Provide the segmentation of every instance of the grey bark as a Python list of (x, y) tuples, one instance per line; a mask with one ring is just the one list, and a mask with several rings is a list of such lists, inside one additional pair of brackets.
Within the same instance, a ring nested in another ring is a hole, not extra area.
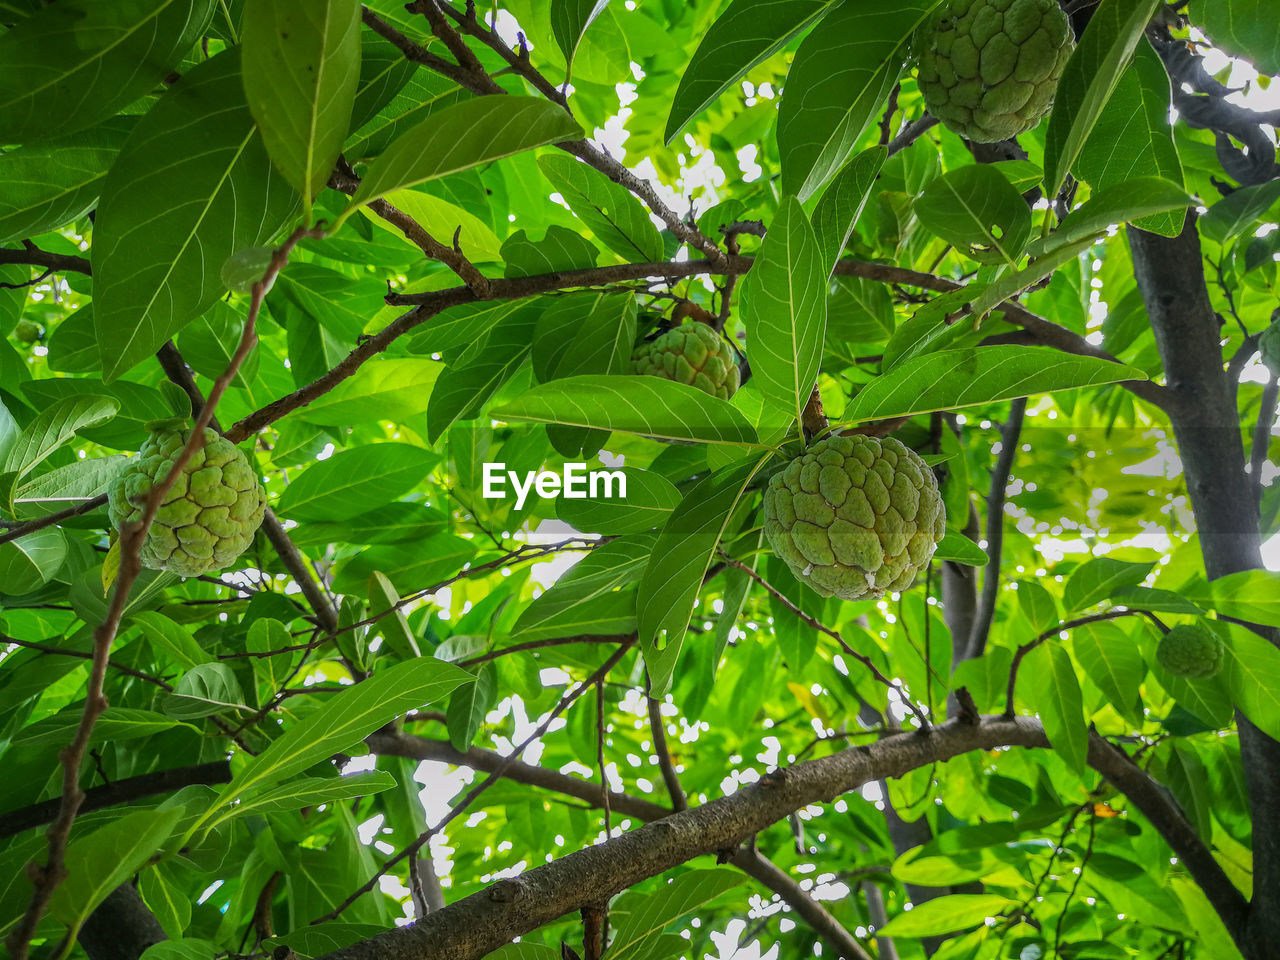
[[(1252, 495), (1234, 390), (1224, 370), (1218, 318), (1210, 300), (1203, 271), (1200, 239), (1191, 213), (1179, 237), (1171, 239), (1132, 228), (1128, 231), (1136, 277), (1151, 321), (1173, 403), (1168, 406), (1196, 521), (1207, 575), (1211, 579), (1262, 566), (1257, 503)], [(1269, 957), (1280, 939), (1280, 744), (1237, 713), (1242, 760), (1251, 809), (1255, 867), (1253, 904), (1249, 912), (1246, 957)]]
[(90, 960), (137, 960), (148, 947), (167, 939), (165, 933), (132, 884), (126, 883), (114, 889), (90, 915), (79, 932), (78, 941)]

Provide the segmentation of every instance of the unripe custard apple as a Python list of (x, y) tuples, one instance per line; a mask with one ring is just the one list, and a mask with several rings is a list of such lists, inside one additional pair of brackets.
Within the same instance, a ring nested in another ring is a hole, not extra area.
[(1167, 632), (1157, 646), (1156, 657), (1160, 664), (1173, 675), (1185, 678), (1207, 678), (1216, 675), (1222, 667), (1225, 653), (1223, 642), (1211, 629), (1201, 623), (1176, 625)]
[(1070, 26), (1057, 0), (946, 0), (921, 29), (918, 39), (919, 54), (918, 81), (927, 109), (953, 131), (975, 142), (998, 142), (1032, 130), (1050, 111), (1060, 78), (1074, 47)]
[(776, 555), (785, 561), (796, 577), (824, 596), (836, 596), (853, 602), (908, 588), (933, 554), (945, 531), (945, 508), (932, 470), (917, 454), (895, 439), (854, 436), (836, 436), (817, 442), (770, 479), (764, 497), (764, 531)]
[[(191, 577), (227, 567), (247, 549), (264, 517), (266, 496), (244, 454), (229, 441), (211, 429), (206, 429), (204, 446), (197, 450), (175, 481), (148, 532), (139, 557), (145, 567)], [(132, 456), (108, 490), (109, 517), (116, 530), (142, 519), (147, 495), (155, 483), (165, 478), (190, 435), (190, 427), (166, 424), (153, 429), (136, 456)]]
[(707, 325), (695, 322), (675, 327), (651, 341), (643, 342), (636, 347), (632, 359), (635, 374), (656, 376), (693, 386), (712, 396), (728, 400), (740, 386), (740, 374), (733, 348), (724, 337)]

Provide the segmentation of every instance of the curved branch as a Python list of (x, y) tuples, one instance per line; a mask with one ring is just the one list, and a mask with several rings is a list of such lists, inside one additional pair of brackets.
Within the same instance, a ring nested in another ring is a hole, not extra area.
[(38, 266), (49, 270), (75, 272), (91, 275), (91, 265), (89, 260), (80, 256), (58, 254), (30, 247), (21, 250), (0, 248), (0, 265), (12, 264)]
[[(952, 720), (923, 732), (905, 733), (781, 769), (732, 794), (658, 820), (488, 887), (410, 926), (398, 928), (327, 955), (326, 960), (421, 960), (446, 956), (453, 960), (475, 960), (504, 944), (566, 914), (700, 856), (736, 849), (738, 844), (805, 805), (829, 801), (872, 780), (900, 776), (912, 770), (975, 750), (1009, 746), (1048, 747), (1042, 724), (1034, 719), (989, 717), (976, 724)], [(1088, 762), (1124, 793), (1160, 832), (1203, 889), (1239, 944), (1248, 905), (1170, 796), (1119, 750), (1093, 733), (1089, 744)], [(381, 733), (369, 739), (370, 744), (416, 745), (401, 734), (386, 742)], [(618, 810), (635, 801), (610, 798)], [(582, 783), (581, 788), (598, 795), (599, 785)], [(540, 778), (560, 778), (553, 771), (541, 771)]]

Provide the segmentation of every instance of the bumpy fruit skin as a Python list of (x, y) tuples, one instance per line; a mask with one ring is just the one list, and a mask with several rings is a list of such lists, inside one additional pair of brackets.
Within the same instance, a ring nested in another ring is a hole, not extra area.
[(1275, 320), (1261, 335), (1258, 342), (1262, 360), (1272, 374), (1280, 377), (1280, 320)]
[(839, 435), (816, 443), (771, 478), (764, 496), (765, 533), (776, 555), (785, 561), (794, 574), (820, 594), (855, 601), (909, 588), (919, 570), (927, 563), (945, 532), (945, 508), (931, 468), (916, 454), (896, 439)]
[[(245, 456), (227, 439), (206, 428), (204, 446), (196, 452), (177, 479), (150, 528), (140, 554), (143, 566), (189, 578), (228, 566), (248, 548), (263, 518), (267, 498)], [(140, 521), (150, 487), (167, 475), (189, 435), (188, 429), (166, 427), (154, 431), (113, 482), (108, 492), (109, 518), (118, 532), (126, 523)]]
[(16, 326), (14, 332), (15, 337), (21, 342), (29, 344), (34, 343), (39, 340), (42, 333), (40, 325), (34, 322), (26, 320), (21, 320)]
[(1057, 86), (1074, 46), (1069, 24), (1057, 0), (951, 0), (936, 10), (919, 35), (918, 83), (929, 111), (953, 131), (975, 142), (998, 142), (1029, 131), (1050, 112)]
[(1157, 645), (1156, 658), (1169, 673), (1186, 678), (1207, 678), (1216, 675), (1222, 667), (1224, 658), (1224, 645), (1221, 639), (1209, 628), (1201, 624), (1186, 624), (1173, 627)]
[(696, 387), (706, 393), (721, 399), (729, 399), (738, 389), (740, 382), (738, 366), (731, 345), (718, 333), (703, 323), (690, 323), (675, 328), (648, 342), (643, 342), (636, 347), (632, 359), (634, 372), (641, 375), (653, 375)]

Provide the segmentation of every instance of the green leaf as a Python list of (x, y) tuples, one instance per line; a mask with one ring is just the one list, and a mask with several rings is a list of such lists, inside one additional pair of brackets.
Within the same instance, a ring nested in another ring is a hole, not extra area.
[(586, 164), (566, 154), (548, 154), (538, 158), (538, 165), (577, 217), (583, 221), (600, 242), (630, 262), (654, 262), (664, 260), (663, 241), (647, 212), (629, 191)]
[(1115, 592), (1122, 591), (1140, 584), (1154, 566), (1150, 563), (1131, 563), (1108, 557), (1099, 557), (1088, 561), (1076, 569), (1068, 580), (1063, 591), (1063, 604), (1068, 613), (1083, 611), (1110, 597)]
[[(1123, 73), (1106, 109), (1097, 120), (1076, 162), (1076, 173), (1095, 189), (1104, 189), (1135, 178), (1158, 177), (1181, 186), (1184, 182), (1182, 165), (1173, 137), (1173, 128), (1169, 121), (1171, 97), (1169, 77), (1162, 61), (1149, 44), (1138, 44), (1132, 61)], [(1136, 224), (1143, 229), (1174, 237), (1182, 231), (1183, 215), (1157, 214), (1140, 219)]]
[[(415, 189), (392, 191), (385, 198), (388, 203), (412, 217), (432, 236), (451, 244), (456, 232), (458, 244), (464, 254), (474, 263), (498, 262), (502, 260), (501, 245), (490, 227), (478, 217), (463, 208), (433, 195)], [(381, 218), (365, 211), (370, 222), (391, 234), (401, 236), (399, 229)]]
[(1138, 647), (1123, 629), (1114, 623), (1104, 621), (1077, 626), (1071, 635), (1072, 649), (1076, 659), (1089, 677), (1099, 688), (1121, 715), (1136, 721), (1138, 717), (1139, 687), (1147, 671), (1146, 663)]
[(1247, 232), (1252, 232), (1256, 229), (1258, 220), (1280, 197), (1280, 181), (1274, 180), (1262, 184), (1241, 187), (1211, 206), (1197, 224), (1202, 235), (1224, 246)]
[(41, 473), (18, 486), (15, 492), (14, 507), (22, 517), (45, 515), (66, 507), (72, 502), (82, 502), (103, 493), (127, 460), (122, 455), (84, 459)]
[(207, 940), (192, 938), (183, 938), (178, 940), (164, 941), (149, 946), (140, 956), (138, 960), (214, 960), (216, 953), (214, 945)]
[(338, 752), (349, 751), (368, 735), (405, 712), (439, 700), (464, 683), (473, 681), (470, 674), (442, 661), (424, 658), (393, 665), (378, 671), (367, 679), (327, 697), (323, 705), (289, 727), (261, 753), (247, 762), (223, 790), (205, 818), (236, 800), (249, 796), (298, 773)]
[(619, 635), (635, 630), (635, 597), (622, 589), (639, 579), (653, 549), (654, 535), (644, 534), (639, 536), (623, 537), (593, 549), (523, 611), (512, 628), (512, 638), (521, 642), (584, 634)]
[(180, 720), (189, 721), (229, 711), (248, 711), (238, 679), (228, 664), (220, 662), (208, 662), (198, 664), (191, 668), (178, 680), (173, 693), (166, 695), (160, 703), (166, 715)]
[(684, 71), (672, 102), (663, 140), (668, 145), (691, 119), (700, 113), (753, 68), (781, 49), (797, 35), (817, 21), (832, 5), (832, 0), (733, 0), (706, 32)]
[(542, 98), (522, 96), (488, 96), (443, 109), (397, 138), (370, 166), (344, 217), (357, 207), (390, 192), (506, 157), (538, 146), (580, 138), (583, 130), (562, 108)]
[(243, 82), (248, 105), (274, 164), (302, 195), (304, 215), (309, 222), (312, 200), (324, 187), (347, 134), (360, 76), (360, 5), (358, 0), (310, 0), (302, 5), (288, 0), (247, 0), (242, 21)]
[(87, 835), (72, 841), (66, 851), (66, 878), (54, 892), (48, 907), (49, 914), (69, 927), (69, 936), (74, 937), (82, 924), (107, 895), (141, 868), (169, 836), (183, 812), (181, 806), (167, 809), (140, 810), (121, 817)]
[(112, 398), (99, 396), (82, 396), (63, 399), (39, 414), (12, 443), (0, 450), (0, 474), (15, 473), (19, 479), (57, 450), (80, 429), (110, 419), (119, 409), (119, 403)]
[(1024, 699), (1039, 715), (1050, 743), (1075, 773), (1084, 774), (1088, 735), (1083, 712), (1083, 699), (1074, 666), (1068, 652), (1059, 644), (1050, 639), (1036, 647), (1024, 658), (1018, 673), (1019, 688)]
[(597, 264), (599, 252), (591, 242), (576, 232), (557, 225), (550, 225), (542, 241), (533, 241), (523, 229), (516, 231), (502, 244), (502, 257), (505, 262), (504, 276), (510, 278), (591, 268)]
[(1191, 20), (1206, 32), (1216, 47), (1233, 56), (1243, 58), (1263, 74), (1280, 74), (1280, 28), (1269, 0), (1192, 0)]
[(439, 375), (432, 391), (427, 411), (428, 441), (434, 445), (449, 427), (459, 419), (472, 419), (478, 416), (488, 402), (524, 363), (529, 355), (535, 327), (539, 319), (539, 309), (533, 304), (504, 318), (479, 339)]
[(315, 463), (293, 479), (280, 498), (277, 508), (280, 513), (293, 519), (327, 521), (348, 520), (367, 511), (369, 506), (397, 499), (425, 481), (430, 470), (438, 460), (437, 456), (419, 447), (403, 443), (390, 442), (360, 446), (336, 453), (329, 459)]
[(1093, 192), (1089, 200), (1071, 212), (1049, 236), (1032, 244), (1028, 251), (1034, 257), (1044, 256), (1085, 239), (1101, 237), (1112, 226), (1141, 219), (1171, 210), (1183, 210), (1193, 202), (1182, 187), (1175, 183), (1155, 177), (1143, 177), (1121, 182)]
[(727, 402), (710, 396), (694, 387), (655, 377), (585, 375), (558, 380), (535, 387), (518, 398), (490, 412), (494, 418), (509, 421), (529, 421), (628, 432), (661, 439), (697, 441), (738, 446), (760, 446), (754, 430), (743, 414)]
[[(21, 595), (32, 591), (46, 583), (59, 572), (67, 556), (67, 541), (61, 530), (55, 527), (49, 527), (26, 535), (16, 540), (0, 545), (0, 592), (15, 595)], [(0, 484), (5, 479), (0, 475)]]
[(1224, 673), (1227, 687), (1236, 706), (1254, 725), (1274, 739), (1280, 739), (1280, 649), (1247, 628), (1229, 624), (1227, 628), (1229, 632)]
[(279, 275), (266, 302), (273, 312), (282, 298), (288, 300), (342, 341), (354, 343), (374, 315), (384, 306), (385, 286), (373, 277), (352, 278), (338, 271), (312, 263), (298, 262), (291, 265)]
[(460, 752), (466, 752), (470, 747), (484, 720), (486, 714), (493, 708), (496, 694), (496, 672), (493, 662), (483, 664), (479, 670), (474, 683), (460, 687), (453, 692), (446, 713), (446, 724), (451, 745)]
[[(295, 209), (296, 200), (271, 165), (244, 100), (237, 49), (229, 49), (187, 72), (136, 126), (107, 177), (97, 215), (92, 252), (94, 283), (94, 317), (101, 349), (104, 378), (109, 382), (157, 351), (164, 342), (205, 311), (224, 293), (219, 272), (225, 260), (240, 248), (262, 245), (281, 229)], [(192, 130), (199, 130), (199, 150), (192, 150)]]
[(1052, 348), (1009, 345), (941, 351), (910, 359), (872, 381), (853, 400), (844, 413), (845, 420), (860, 421), (905, 416), (1113, 382), (1147, 379), (1144, 373), (1132, 367), (1095, 358), (1068, 355)]
[[(172, 718), (149, 710), (124, 707), (109, 707), (96, 721), (91, 737), (91, 743), (117, 742), (150, 737), (178, 726), (187, 726)], [(14, 739), (14, 743), (33, 744), (64, 744), (70, 742), (81, 720), (82, 708), (76, 704), (51, 717), (25, 727)]]
[(774, 409), (798, 420), (813, 390), (821, 359), (826, 327), (826, 286), (827, 270), (813, 230), (802, 207), (794, 197), (784, 197), (739, 295), (748, 340), (753, 375), (764, 398)]
[[(762, 459), (725, 467), (707, 476), (691, 489), (668, 519), (654, 547), (640, 584), (637, 604), (639, 637), (654, 697), (661, 697), (666, 693), (702, 581), (733, 513), (747, 486), (767, 460)], [(660, 648), (657, 641), (665, 631), (665, 644)]]
[(846, 0), (825, 16), (821, 28), (812, 31), (799, 46), (787, 77), (787, 95), (783, 98), (778, 120), (778, 141), (782, 165), (782, 191), (806, 201), (842, 168), (903, 71), (912, 36), (939, 0), (904, 0), (887, 6), (878, 0)]
[(731, 869), (691, 870), (662, 885), (653, 894), (643, 895), (631, 892), (619, 899), (610, 913), (615, 929), (610, 945), (611, 960), (637, 960), (654, 955), (649, 950), (653, 938), (678, 919), (740, 885), (746, 879)]
[(301, 409), (297, 415), (308, 422), (328, 426), (342, 427), (369, 420), (388, 420), (403, 422), (427, 409), (432, 385), (443, 368), (440, 363), (416, 358), (379, 359), (366, 363), (353, 375), (319, 398)]
[(1095, 10), (1060, 80), (1046, 135), (1045, 148), (1045, 181), (1047, 196), (1057, 194), (1122, 76), (1134, 51), (1161, 0), (1103, 0)]
[(596, 495), (576, 496), (566, 492), (557, 502), (557, 516), (580, 532), (612, 536), (644, 532), (662, 524), (681, 501), (681, 495), (675, 485), (657, 472), (625, 466), (621, 471), (625, 478), (626, 496), (606, 496), (602, 487)]
[(132, 123), (114, 120), (64, 139), (26, 146), (0, 153), (0, 181), (6, 185), (0, 197), (0, 243), (39, 235), (73, 222), (86, 214), (96, 202), (107, 172), (125, 140)]
[(1016, 905), (1016, 901), (996, 894), (952, 894), (916, 904), (912, 910), (892, 918), (889, 923), (877, 930), (877, 936), (916, 938), (942, 934), (949, 934), (983, 923), (988, 919), (999, 916), (1011, 906)]
[(881, 145), (863, 151), (850, 160), (828, 186), (814, 209), (812, 222), (820, 253), (820, 258), (829, 277), (860, 218), (871, 195), (878, 176), (887, 156), (887, 149)]
[(970, 164), (948, 172), (933, 180), (916, 200), (912, 209), (925, 227), (972, 259), (985, 263), (1001, 263), (1014, 267), (1030, 238), (1032, 225), (1031, 212), (1023, 198), (1007, 178), (986, 164)]
[(203, 33), (211, 17), (216, 0), (68, 0), (55, 8), (43, 6), (32, 16), (13, 24), (0, 38), (0, 139), (9, 144), (52, 138), (86, 129), (116, 114), (122, 108), (148, 92), (175, 68)]
[(571, 65), (581, 38), (592, 22), (607, 6), (608, 0), (551, 0), (550, 18), (552, 30), (558, 45), (564, 56), (566, 65)]
[(369, 588), (369, 608), (373, 617), (384, 611), (391, 611), (382, 616), (371, 628), (386, 641), (388, 647), (397, 657), (407, 660), (421, 656), (416, 636), (410, 628), (402, 608), (398, 605), (400, 595), (386, 575), (376, 570), (370, 577)]
[(391, 774), (381, 769), (336, 777), (302, 777), (258, 793), (245, 799), (225, 812), (214, 825), (250, 813), (260, 815), (293, 811), (312, 806), (373, 795), (395, 787), (398, 783)]
[(953, 532), (947, 532), (938, 544), (932, 559), (939, 561), (946, 560), (970, 566), (984, 566), (988, 561), (988, 556), (979, 546), (966, 536)]
[(1280, 621), (1280, 572), (1268, 570), (1246, 570), (1215, 579), (1206, 586), (1202, 580), (1189, 590), (1180, 591), (1189, 599), (1214, 610), (1220, 614), (1260, 624), (1274, 624)]

